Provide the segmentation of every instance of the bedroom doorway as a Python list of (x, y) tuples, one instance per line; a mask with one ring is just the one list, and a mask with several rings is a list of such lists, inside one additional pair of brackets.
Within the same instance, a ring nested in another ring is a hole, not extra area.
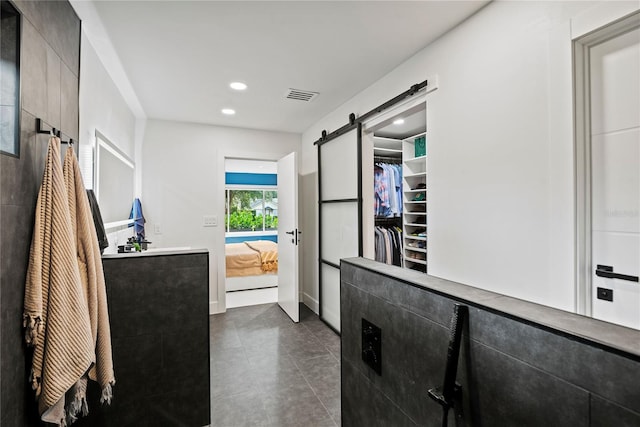
[(241, 158), (224, 157), (225, 185), (225, 212), (224, 219), (225, 253), (223, 266), (226, 308), (231, 308), (277, 302), (294, 323), (299, 321), (299, 245), (301, 232), (298, 227), (298, 186), (297, 153), (293, 152), (277, 160), (260, 160)]
[(230, 158), (226, 158), (225, 163), (225, 270), (226, 307), (230, 308), (276, 302), (278, 291), (278, 216), (277, 161)]

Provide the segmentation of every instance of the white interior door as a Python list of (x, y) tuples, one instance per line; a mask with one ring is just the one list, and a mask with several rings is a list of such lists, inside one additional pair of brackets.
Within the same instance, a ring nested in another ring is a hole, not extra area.
[(299, 322), (299, 257), (298, 246), (300, 230), (298, 228), (298, 173), (296, 152), (292, 152), (278, 161), (277, 174), (278, 200), (278, 304), (294, 322)]
[(640, 55), (640, 29), (629, 31), (590, 48), (589, 63), (591, 106), (591, 204), (592, 314), (595, 318), (630, 327), (640, 329), (640, 285), (637, 280), (640, 270)]

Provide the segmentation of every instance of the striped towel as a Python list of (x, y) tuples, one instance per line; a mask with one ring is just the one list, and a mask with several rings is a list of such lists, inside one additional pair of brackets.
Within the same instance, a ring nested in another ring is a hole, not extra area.
[[(77, 252), (77, 261), (89, 315), (95, 355), (95, 363), (88, 373), (90, 379), (98, 382), (102, 390), (101, 402), (110, 403), (112, 395), (112, 386), (115, 382), (112, 355), (110, 330), (106, 290), (101, 255), (90, 203), (83, 183), (79, 165), (71, 146), (66, 152), (63, 169), (71, 221)], [(76, 395), (75, 402), (67, 414), (73, 422), (80, 408), (85, 414), (87, 410), (85, 396), (81, 393)]]
[(35, 216), (35, 221), (26, 281), (23, 320), (26, 328), (25, 335), (27, 344), (34, 347), (31, 377), (32, 386), (35, 391), (41, 420), (61, 426), (66, 425), (65, 402), (65, 393), (80, 381), (95, 361), (95, 357), (89, 312), (83, 290), (76, 254), (76, 244), (71, 223), (68, 202), (60, 159), (60, 138), (51, 137), (42, 184), (38, 195)]

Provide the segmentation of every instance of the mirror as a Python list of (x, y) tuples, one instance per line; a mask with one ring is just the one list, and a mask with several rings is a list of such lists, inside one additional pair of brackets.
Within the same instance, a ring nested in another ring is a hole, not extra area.
[(96, 130), (95, 173), (95, 190), (104, 223), (106, 227), (113, 223), (128, 220), (134, 197), (134, 177), (135, 167), (134, 162), (103, 135)]
[(2, 1), (0, 16), (1, 22), (0, 29), (1, 33), (0, 37), (2, 41), (0, 51), (0, 84), (1, 88), (0, 109), (0, 123), (1, 135), (0, 152), (18, 157), (20, 145), (20, 104), (20, 14), (9, 1)]

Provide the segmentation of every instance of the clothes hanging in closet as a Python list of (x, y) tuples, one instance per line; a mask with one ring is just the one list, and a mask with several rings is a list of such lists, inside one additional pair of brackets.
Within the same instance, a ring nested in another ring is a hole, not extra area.
[(402, 230), (398, 227), (388, 227), (376, 226), (374, 230), (375, 236), (374, 244), (375, 248), (375, 260), (381, 262), (391, 265), (402, 266)]
[(402, 213), (402, 169), (401, 165), (384, 163), (380, 162), (375, 164), (374, 171), (374, 212), (376, 217), (399, 217)]

